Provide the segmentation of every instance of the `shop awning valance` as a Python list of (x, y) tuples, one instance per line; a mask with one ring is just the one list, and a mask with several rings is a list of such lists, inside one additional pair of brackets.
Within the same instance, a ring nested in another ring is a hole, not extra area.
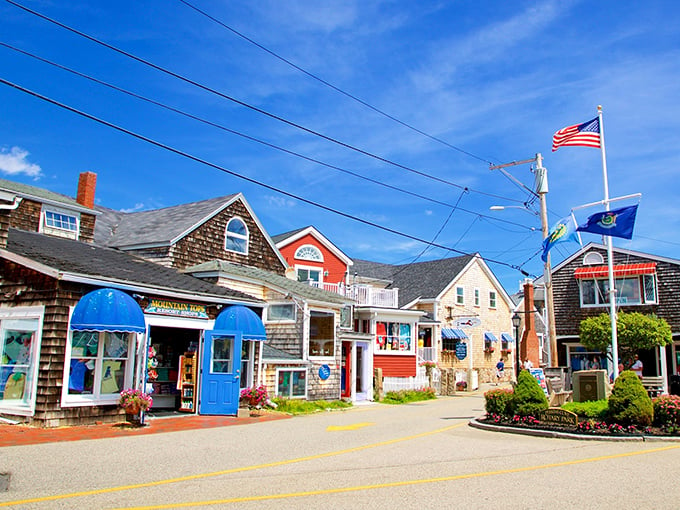
[(72, 330), (129, 332), (136, 333), (144, 333), (146, 329), (143, 311), (135, 300), (126, 293), (116, 289), (102, 288), (91, 292), (82, 297), (76, 306), (72, 315), (70, 327)]
[(485, 341), (492, 342), (497, 342), (498, 340), (496, 336), (491, 332), (486, 332), (485, 331), (484, 336)]
[(467, 339), (468, 337), (466, 333), (462, 329), (446, 328), (442, 328), (442, 338), (447, 339)]
[[(656, 271), (656, 263), (637, 263), (635, 264), (626, 264), (613, 266), (613, 271), (616, 278), (646, 274), (654, 274)], [(608, 266), (605, 265), (601, 266), (590, 266), (577, 268), (574, 273), (576, 278), (604, 278), (608, 276)]]
[(501, 337), (502, 341), (509, 343), (514, 343), (515, 340), (510, 334), (506, 333), (501, 333)]
[(265, 327), (260, 317), (250, 309), (241, 305), (232, 305), (223, 310), (218, 316), (215, 321), (214, 330), (242, 331), (243, 340), (266, 341), (266, 334)]

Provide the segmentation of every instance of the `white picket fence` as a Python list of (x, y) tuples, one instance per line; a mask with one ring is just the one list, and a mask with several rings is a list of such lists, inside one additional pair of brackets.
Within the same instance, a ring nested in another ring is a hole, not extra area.
[[(395, 391), (421, 389), (430, 386), (430, 383), (425, 371), (425, 367), (418, 367), (418, 374), (414, 377), (383, 377), (383, 391), (386, 393), (390, 391)], [(440, 393), (441, 388), (440, 369), (434, 368), (432, 372), (432, 387), (434, 387), (436, 393)]]

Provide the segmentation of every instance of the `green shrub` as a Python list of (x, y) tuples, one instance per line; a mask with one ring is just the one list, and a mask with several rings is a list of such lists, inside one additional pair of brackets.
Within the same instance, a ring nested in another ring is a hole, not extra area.
[(313, 413), (321, 411), (326, 411), (338, 409), (343, 409), (352, 407), (352, 403), (341, 400), (325, 401), (326, 400), (313, 401), (309, 401), (301, 399), (296, 399), (274, 398), (273, 401), (277, 406), (275, 411), (296, 415), (300, 415)]
[(516, 415), (523, 416), (537, 416), (542, 411), (548, 408), (549, 404), (546, 395), (535, 377), (527, 370), (522, 370), (518, 376), (518, 381), (514, 392), (513, 405), (513, 410)]
[(672, 395), (663, 395), (653, 400), (654, 424), (665, 429), (676, 429), (680, 427), (680, 396)]
[(436, 399), (436, 394), (433, 388), (429, 387), (415, 390), (409, 390), (391, 391), (386, 393), (383, 403), (392, 404), (399, 404), (417, 401)]
[(609, 412), (609, 421), (626, 426), (641, 426), (643, 427), (651, 425), (653, 421), (654, 413), (652, 402), (640, 380), (637, 375), (630, 371), (623, 371), (616, 380), (608, 402)]
[(514, 414), (513, 407), (514, 392), (510, 389), (493, 389), (488, 391), (484, 394), (485, 400), (485, 408), (488, 415), (512, 416)]
[(605, 399), (596, 401), (578, 402), (568, 402), (562, 405), (562, 409), (573, 412), (581, 418), (599, 421), (605, 421), (608, 415), (608, 401)]

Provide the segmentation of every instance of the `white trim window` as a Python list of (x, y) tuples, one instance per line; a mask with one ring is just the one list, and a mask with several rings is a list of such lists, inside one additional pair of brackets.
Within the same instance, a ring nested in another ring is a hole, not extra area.
[(310, 357), (316, 357), (331, 358), (335, 357), (335, 314), (318, 311), (311, 311), (309, 319), (309, 353)]
[(232, 217), (227, 225), (225, 235), (225, 250), (246, 255), (248, 254), (249, 242), (249, 232), (246, 224), (240, 217)]
[(386, 353), (403, 354), (414, 354), (414, 349), (413, 333), (415, 328), (410, 323), (404, 323), (381, 321), (376, 322), (375, 352), (382, 354)]
[(33, 415), (35, 411), (35, 399), (37, 388), (37, 379), (38, 361), (41, 339), (43, 307), (26, 307), (0, 310), (0, 411), (9, 414), (26, 416)]
[(475, 288), (474, 291), (474, 305), (475, 307), (479, 307), (480, 305), (480, 290), (479, 288)]
[(295, 322), (296, 318), (296, 307), (294, 303), (287, 302), (283, 303), (270, 303), (266, 310), (266, 321), (279, 323), (286, 322)]
[(80, 218), (78, 214), (73, 212), (54, 208), (49, 208), (43, 207), (41, 213), (40, 232), (49, 235), (73, 239), (78, 239)]
[(276, 375), (276, 397), (292, 399), (305, 399), (307, 396), (307, 369), (277, 368)]
[(323, 273), (322, 268), (310, 266), (300, 266), (296, 265), (295, 267), (297, 274), (297, 280), (301, 282), (310, 283), (310, 284), (318, 287), (323, 281)]
[(464, 291), (464, 287), (462, 286), (456, 286), (455, 289), (455, 294), (456, 304), (459, 305), (463, 305), (465, 304)]
[[(620, 305), (645, 305), (658, 303), (656, 275), (652, 274), (644, 274), (640, 275), (615, 279), (616, 299), (616, 303)], [(600, 278), (602, 279), (589, 278), (587, 279), (581, 279), (579, 283), (581, 307), (601, 307), (609, 305), (609, 283), (608, 279)]]
[(304, 260), (316, 262), (323, 262), (324, 260), (323, 256), (320, 250), (315, 246), (308, 244), (300, 246), (295, 253), (294, 258), (300, 260)]
[(497, 306), (497, 295), (496, 291), (489, 291), (489, 308), (495, 309)]
[(93, 405), (110, 405), (118, 402), (120, 392), (132, 386), (136, 334), (123, 332), (71, 331), (69, 344), (67, 348), (66, 365), (62, 395), (62, 406)]

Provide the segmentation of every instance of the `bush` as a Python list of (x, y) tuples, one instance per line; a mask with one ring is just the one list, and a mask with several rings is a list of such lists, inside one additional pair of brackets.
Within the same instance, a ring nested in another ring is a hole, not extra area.
[(484, 394), (485, 400), (485, 407), (487, 415), (497, 415), (506, 417), (514, 415), (513, 406), (514, 392), (510, 389), (493, 389), (488, 391)]
[(587, 420), (605, 421), (608, 415), (608, 401), (604, 398), (603, 400), (583, 402), (568, 402), (562, 405), (562, 409), (572, 412), (578, 415), (579, 417), (589, 419)]
[(513, 405), (513, 409), (514, 413), (520, 416), (537, 416), (543, 410), (548, 409), (549, 405), (546, 395), (536, 379), (528, 370), (523, 370), (519, 373), (517, 385), (514, 392)]
[(352, 403), (341, 400), (325, 401), (326, 400), (311, 401), (296, 399), (274, 398), (273, 401), (277, 406), (275, 411), (296, 415), (301, 415), (314, 413), (322, 411), (328, 411), (348, 408), (352, 407)]
[(654, 424), (665, 429), (676, 429), (680, 428), (680, 396), (672, 395), (663, 395), (653, 400), (653, 404)]
[(427, 387), (426, 388), (415, 390), (409, 390), (391, 391), (386, 393), (383, 403), (392, 404), (397, 404), (434, 399), (437, 397), (433, 388)]
[(624, 425), (642, 426), (643, 427), (651, 425), (653, 421), (654, 413), (652, 402), (640, 380), (635, 373), (628, 371), (623, 371), (616, 380), (608, 402), (609, 412), (609, 421)]

